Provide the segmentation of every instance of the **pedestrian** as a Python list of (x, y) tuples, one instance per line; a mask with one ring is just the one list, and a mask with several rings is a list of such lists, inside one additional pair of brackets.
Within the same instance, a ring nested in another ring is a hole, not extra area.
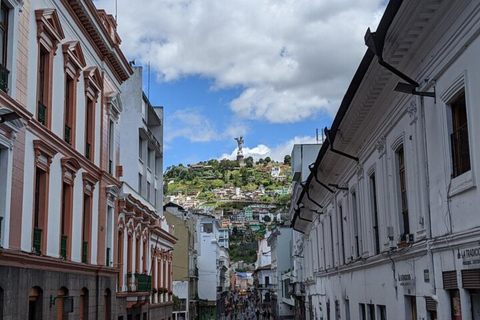
[(255, 311), (256, 317), (258, 320), (260, 312), (259, 311), (258, 306)]

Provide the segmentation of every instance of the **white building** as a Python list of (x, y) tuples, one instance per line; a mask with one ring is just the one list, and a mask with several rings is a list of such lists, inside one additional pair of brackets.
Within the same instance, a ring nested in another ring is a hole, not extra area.
[(219, 317), (225, 310), (225, 303), (224, 299), (228, 290), (229, 272), (229, 260), (228, 251), (219, 245), (219, 233), (220, 225), (218, 220), (211, 216), (206, 216), (196, 215), (197, 221), (197, 233), (198, 241), (196, 245), (197, 254), (198, 280), (199, 313), (200, 319), (209, 319)]
[[(480, 157), (478, 122), (480, 95), (476, 88), (480, 80), (478, 53), (480, 49), (480, 3), (476, 1), (390, 1), (375, 34), (365, 38), (370, 45), (353, 79), (302, 190), (294, 194), (292, 223), (295, 229), (304, 233), (302, 247), (304, 266), (303, 271), (307, 308), (310, 318), (352, 319), (479, 319), (480, 301), (480, 262), (478, 258), (480, 234), (480, 224), (476, 210), (480, 205), (480, 197), (476, 186), (479, 176), (476, 166)], [(397, 87), (408, 93), (394, 91), (399, 82), (408, 82), (415, 88)], [(400, 71), (395, 75), (384, 67)]]
[[(291, 284), (292, 256), (292, 229), (288, 226), (277, 226), (272, 232), (268, 238), (267, 242), (271, 249), (271, 271), (272, 277), (271, 281), (272, 289), (270, 292), (270, 297), (271, 302), (270, 306), (272, 317), (275, 319), (293, 319), (294, 315), (294, 311), (293, 308), (295, 304), (291, 291), (290, 282)], [(268, 302), (268, 297), (263, 301)]]
[(120, 197), (122, 203), (118, 217), (119, 225), (119, 237), (118, 244), (121, 251), (118, 263), (120, 269), (119, 284), (119, 292), (127, 299), (128, 316), (142, 316), (147, 308), (151, 318), (156, 318), (162, 315), (172, 314), (172, 306), (168, 303), (173, 301), (173, 265), (172, 256), (173, 246), (177, 240), (174, 236), (174, 227), (169, 226), (163, 212), (163, 108), (152, 106), (142, 89), (142, 67), (135, 67), (133, 76), (122, 85), (123, 99), (123, 116), (121, 120), (120, 139), (125, 147), (120, 154), (120, 162), (123, 167), (122, 183)]

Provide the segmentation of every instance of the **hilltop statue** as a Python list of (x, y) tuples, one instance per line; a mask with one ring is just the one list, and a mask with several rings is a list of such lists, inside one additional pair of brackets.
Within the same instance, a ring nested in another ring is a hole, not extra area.
[(233, 138), (237, 141), (238, 145), (237, 157), (237, 161), (241, 167), (245, 165), (244, 161), (243, 150), (243, 145), (244, 141), (243, 136), (239, 136), (241, 137)]
[(237, 141), (238, 145), (238, 153), (242, 153), (243, 155), (243, 142), (244, 144), (243, 136), (238, 137), (240, 138), (233, 138)]

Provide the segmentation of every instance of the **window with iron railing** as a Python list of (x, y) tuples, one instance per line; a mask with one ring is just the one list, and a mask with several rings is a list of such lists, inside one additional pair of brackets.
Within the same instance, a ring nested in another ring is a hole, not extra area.
[(405, 165), (405, 158), (403, 144), (397, 148), (396, 152), (398, 171), (398, 181), (400, 202), (402, 218), (401, 233), (401, 241), (405, 241), (408, 234), (410, 234), (409, 221), (408, 207), (407, 196), (406, 182)]
[(33, 247), (35, 253), (40, 254), (41, 254), (41, 248), (42, 236), (42, 232), (43, 230), (39, 228), (34, 228)]
[(106, 253), (106, 266), (110, 266), (110, 256), (111, 248), (108, 248), (107, 246)]
[(456, 177), (470, 170), (471, 169), (469, 145), (469, 139), (466, 104), (465, 92), (462, 92), (459, 97), (454, 100), (450, 105), (451, 109), (452, 125), (450, 137), (452, 157), (452, 177)]

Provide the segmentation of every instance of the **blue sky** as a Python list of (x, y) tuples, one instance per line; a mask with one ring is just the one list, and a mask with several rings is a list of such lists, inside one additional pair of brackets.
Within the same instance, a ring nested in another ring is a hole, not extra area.
[[(233, 137), (244, 136), (244, 156), (267, 157), (282, 161), (285, 154), (290, 154), (294, 143), (315, 143), (315, 130), (330, 125), (341, 100), (366, 48), (363, 43), (363, 37), (368, 26), (375, 30), (385, 6), (382, 0), (237, 0), (233, 1), (203, 0), (141, 0), (133, 9), (129, 0), (117, 0), (118, 33), (122, 39), (122, 49), (129, 60), (135, 59), (137, 64), (144, 67), (144, 89), (147, 94), (147, 67), (151, 66), (149, 98), (153, 105), (164, 106), (164, 165), (190, 164), (214, 158), (235, 158), (237, 144)], [(115, 14), (115, 0), (97, 0), (95, 5)]]

